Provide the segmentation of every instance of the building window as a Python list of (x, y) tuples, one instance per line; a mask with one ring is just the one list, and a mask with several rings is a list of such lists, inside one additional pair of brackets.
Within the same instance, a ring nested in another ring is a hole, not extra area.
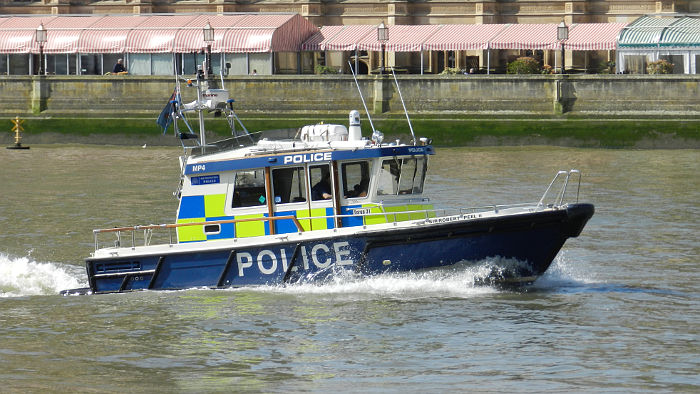
[(645, 55), (626, 55), (625, 58), (625, 73), (630, 74), (646, 74), (647, 58)]
[(5, 54), (0, 54), (0, 75), (6, 75), (8, 72), (8, 56)]
[(672, 73), (675, 74), (684, 74), (684, 55), (663, 55), (658, 58), (665, 60), (670, 63), (674, 65)]

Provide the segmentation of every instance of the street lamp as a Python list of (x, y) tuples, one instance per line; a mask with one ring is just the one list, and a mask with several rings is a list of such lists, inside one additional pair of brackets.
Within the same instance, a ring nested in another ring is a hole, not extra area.
[(211, 58), (211, 46), (214, 41), (214, 30), (208, 21), (206, 25), (203, 29), (203, 34), (204, 40), (207, 44), (207, 56), (206, 54), (207, 71), (208, 75), (212, 75)]
[(569, 32), (569, 28), (563, 20), (557, 27), (557, 40), (561, 42), (561, 73), (564, 74), (565, 70), (565, 52), (564, 41), (568, 39)]
[(47, 31), (44, 27), (42, 22), (36, 30), (36, 34), (35, 39), (39, 45), (40, 53), (39, 51), (40, 56), (39, 75), (44, 75), (45, 73), (43, 54), (43, 46), (47, 41)]
[(381, 53), (382, 51), (380, 66), (380, 74), (384, 74), (384, 70), (385, 46), (386, 43), (389, 39), (389, 34), (388, 27), (385, 26), (383, 22), (381, 22), (377, 29), (377, 34), (378, 40), (381, 44)]

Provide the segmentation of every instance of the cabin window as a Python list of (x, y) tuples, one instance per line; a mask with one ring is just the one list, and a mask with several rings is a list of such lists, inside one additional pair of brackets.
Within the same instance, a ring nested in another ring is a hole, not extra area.
[(422, 193), (425, 171), (425, 159), (421, 157), (419, 158), (404, 158), (401, 169), (399, 183), (399, 194), (418, 194)]
[(426, 169), (426, 161), (424, 157), (419, 158), (389, 159), (383, 161), (378, 179), (377, 194), (382, 195), (413, 194), (418, 194), (422, 193)]
[(361, 161), (359, 162), (353, 162), (343, 163), (341, 166), (342, 179), (343, 195), (347, 198), (367, 197), (369, 182), (370, 179), (369, 162), (365, 161)]
[(262, 169), (237, 171), (235, 177), (232, 204), (232, 208), (256, 206), (265, 205), (266, 201), (264, 173)]
[(389, 159), (383, 161), (378, 178), (377, 189), (377, 195), (396, 195), (398, 191), (398, 183), (400, 172), (400, 168), (401, 164), (400, 159)]
[(280, 204), (306, 201), (306, 195), (305, 174), (304, 167), (293, 167), (291, 168), (278, 168), (272, 170), (272, 174), (273, 192), (275, 203)]
[(315, 166), (309, 166), (309, 173), (310, 183), (312, 186), (311, 193), (312, 201), (327, 200), (332, 198), (332, 190), (330, 176), (330, 165), (317, 165)]

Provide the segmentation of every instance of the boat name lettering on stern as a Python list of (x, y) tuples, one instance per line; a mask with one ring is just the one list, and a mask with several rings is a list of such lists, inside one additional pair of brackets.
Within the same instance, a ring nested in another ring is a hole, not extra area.
[[(326, 268), (334, 263), (342, 266), (353, 265), (354, 261), (351, 256), (351, 250), (347, 241), (333, 242), (332, 248), (325, 244), (317, 244), (312, 246), (308, 255), (306, 246), (301, 246), (301, 257), (304, 269), (309, 270), (309, 260), (318, 268)], [(245, 277), (245, 271), (256, 265), (259, 272), (263, 275), (272, 275), (278, 271), (279, 264), (281, 261), (282, 270), (286, 272), (289, 263), (287, 257), (286, 250), (282, 248), (278, 253), (272, 250), (266, 249), (260, 250), (255, 257), (252, 253), (242, 251), (237, 253), (238, 277)]]
[(333, 158), (331, 152), (326, 152), (322, 153), (300, 154), (284, 156), (283, 163), (286, 164), (292, 163), (296, 164), (312, 162), (325, 161), (329, 161)]

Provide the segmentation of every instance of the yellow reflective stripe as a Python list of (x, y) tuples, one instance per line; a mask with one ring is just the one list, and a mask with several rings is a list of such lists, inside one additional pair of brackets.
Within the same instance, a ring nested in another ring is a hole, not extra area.
[(296, 211), (296, 216), (305, 231), (318, 230), (328, 229), (327, 222), (327, 218), (305, 219), (302, 218), (317, 217), (326, 216), (326, 208), (316, 208), (311, 210), (305, 209)]
[(311, 220), (306, 219), (302, 219), (302, 218), (306, 218), (311, 216), (308, 209), (304, 210), (297, 210), (296, 213), (297, 218), (304, 231), (310, 231), (311, 229)]
[[(424, 212), (416, 212), (408, 214), (410, 215), (408, 220), (412, 220), (421, 219), (425, 218), (426, 216)], [(408, 205), (408, 210), (411, 211), (419, 211), (424, 209), (422, 205)]]
[(378, 213), (382, 215), (368, 215), (364, 217), (364, 221), (365, 225), (369, 225), (385, 223), (387, 222), (387, 216), (383, 212), (382, 208), (375, 204), (363, 204), (362, 207), (365, 208), (370, 208), (370, 214)]
[[(311, 219), (312, 229), (317, 230), (328, 229), (327, 223), (327, 219), (325, 217), (323, 218)], [(317, 209), (311, 209), (311, 217), (314, 217), (326, 216), (326, 208), (319, 208)]]
[(206, 218), (221, 217), (225, 216), (224, 209), (225, 208), (226, 194), (215, 194), (211, 195), (204, 195), (205, 213)]
[[(403, 214), (388, 215), (388, 219), (390, 222), (399, 221), (405, 221), (409, 220), (409, 214), (405, 213), (401, 213)], [(385, 212), (404, 212), (408, 210), (408, 206), (407, 205), (404, 205), (400, 206), (394, 206), (384, 207)]]
[[(204, 228), (203, 224), (198, 226), (185, 226), (177, 228), (178, 242), (206, 241), (206, 236), (204, 233)], [(178, 219), (177, 222), (178, 224), (183, 223), (189, 223), (204, 222), (206, 218), (190, 218), (186, 219)]]
[[(411, 211), (432, 210), (434, 205), (430, 204), (389, 206), (381, 206), (374, 204), (364, 204), (362, 208), (370, 208), (370, 213), (376, 213), (382, 215), (371, 215), (365, 216), (365, 225), (377, 224), (398, 221), (404, 221), (421, 219), (426, 218), (426, 212), (401, 213), (393, 213), (396, 212), (404, 212)], [(436, 216), (435, 212), (427, 212), (427, 217), (434, 217)]]
[[(261, 236), (265, 235), (265, 221), (255, 221), (235, 223), (235, 237), (246, 237)], [(235, 216), (235, 219), (264, 218), (264, 214), (260, 214), (240, 215)]]

